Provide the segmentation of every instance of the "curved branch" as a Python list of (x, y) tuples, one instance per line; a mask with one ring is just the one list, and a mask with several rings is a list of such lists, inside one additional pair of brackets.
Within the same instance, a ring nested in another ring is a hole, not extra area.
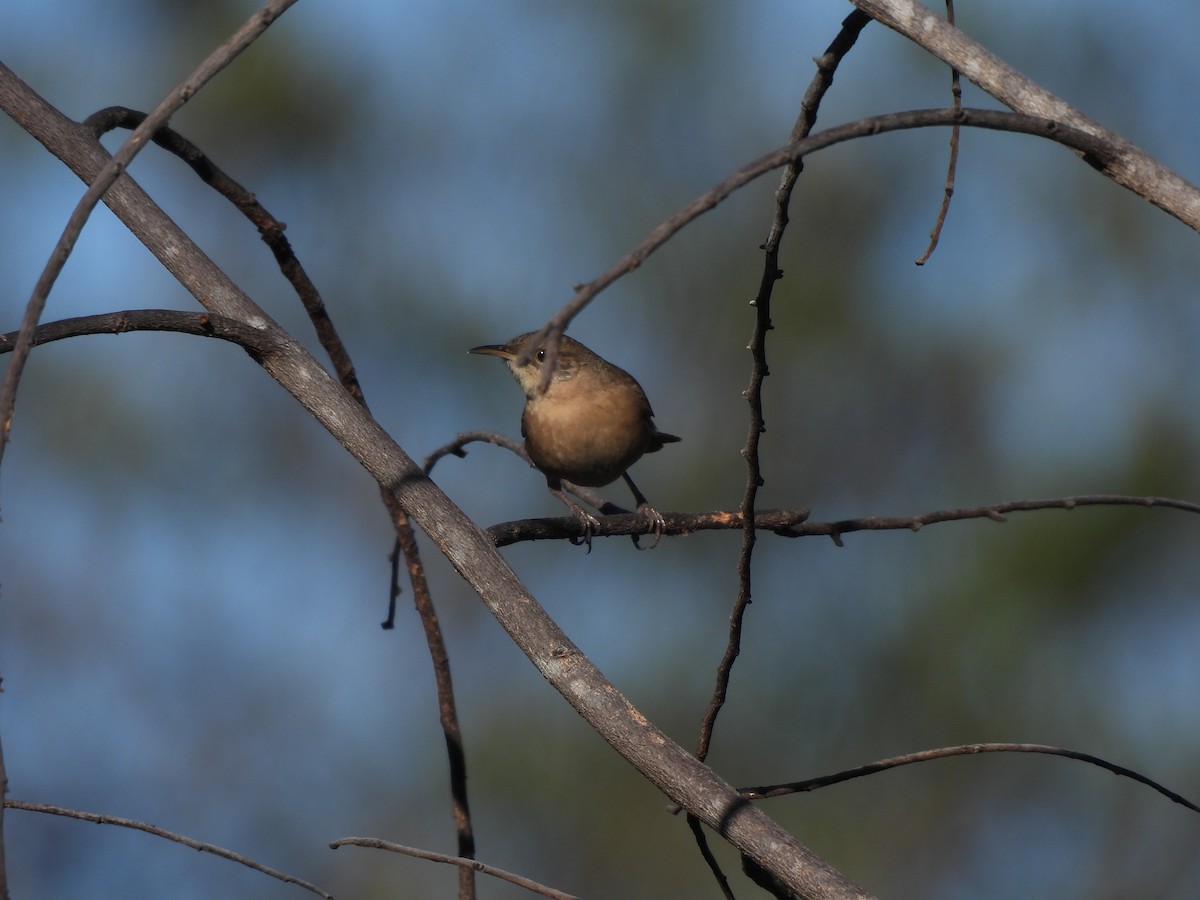
[(456, 857), (373, 838), (357, 837), (347, 837), (330, 843), (330, 849), (337, 849), (343, 846), (357, 846), (373, 849), (381, 849), (406, 855), (425, 860), (465, 867), (497, 878), (555, 900), (580, 900), (576, 897), (546, 886), (532, 880), (480, 862), (472, 858)]
[(739, 792), (749, 799), (762, 799), (809, 791), (900, 766), (963, 755), (1006, 752), (1027, 753), (1054, 755), (1085, 762), (1148, 786), (1174, 802), (1200, 814), (1200, 807), (1179, 794), (1135, 771), (1087, 753), (1049, 745), (1011, 742), (986, 742), (939, 748), (893, 757), (833, 774), (791, 783), (740, 788)]
[(216, 856), (236, 862), (281, 881), (298, 886), (328, 900), (333, 900), (332, 895), (303, 880), (266, 866), (235, 852), (172, 832), (147, 823), (110, 815), (81, 811), (52, 805), (16, 800), (6, 800), (3, 805), (7, 808), (61, 816), (104, 825), (112, 825), (141, 831), (179, 843), (194, 850), (211, 853)]
[[(143, 331), (160, 332), (173, 332), (220, 339), (238, 344), (254, 357), (270, 352), (272, 344), (267, 333), (225, 316), (165, 309), (138, 309), (70, 318), (39, 325), (32, 334), (31, 347), (68, 338), (97, 334), (118, 334)], [(0, 354), (13, 352), (21, 332), (10, 332), (0, 335)]]
[[(957, 109), (921, 109), (870, 117), (827, 129), (773, 151), (740, 168), (657, 226), (642, 242), (593, 280), (579, 287), (574, 298), (563, 306), (539, 331), (538, 335), (560, 334), (574, 317), (600, 293), (618, 279), (640, 267), (647, 258), (690, 222), (714, 208), (734, 192), (765, 173), (785, 165), (794, 164), (815, 152), (847, 141), (894, 131), (928, 127), (964, 126), (1026, 134), (1052, 140), (1080, 153), (1089, 164), (1112, 177), (1108, 170), (1120, 157), (1120, 151), (1109, 142), (1088, 132), (1047, 118), (993, 110), (961, 108)], [(1200, 229), (1200, 217), (1193, 227)]]

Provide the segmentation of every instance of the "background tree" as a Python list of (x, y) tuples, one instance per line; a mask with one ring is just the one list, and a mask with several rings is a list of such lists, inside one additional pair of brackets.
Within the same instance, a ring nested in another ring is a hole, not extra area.
[[(230, 347), (178, 336), (130, 335), (49, 344), (32, 356), (3, 477), (5, 753), (13, 794), (143, 819), (228, 846), (351, 896), (449, 895), (452, 871), (323, 844), (353, 832), (451, 851), (442, 749), (418, 624), (377, 632), (389, 531), (373, 486), (318, 426)], [(777, 4), (752, 16), (731, 4), (377, 8), (299, 6), (172, 122), (289, 223), (288, 236), (331, 305), (380, 421), (412, 452), (430, 451), (467, 427), (515, 431), (519, 400), (505, 376), (464, 351), (534, 326), (666, 215), (742, 163), (783, 142), (818, 54), (850, 7)], [(916, 269), (944, 179), (946, 132), (928, 130), (852, 144), (810, 160), (797, 191), (775, 299), (760, 505), (809, 505), (821, 519), (1093, 492), (1196, 496), (1195, 235), (1047, 143), (1010, 135), (965, 132), (954, 204), (937, 254)], [(759, 540), (745, 647), (709, 760), (737, 784), (790, 780), (917, 748), (994, 738), (1062, 743), (1104, 754), (1194, 796), (1197, 571), (1194, 520), (1169, 511), (1080, 510), (826, 542)], [(1141, 788), (1060, 760), (995, 757), (933, 764), (769, 804), (769, 812), (860, 883), (889, 895), (1192, 896), (1200, 883), (1193, 816)], [(455, 667), (481, 858), (587, 896), (657, 896), (714, 890), (680, 821), (536, 676), (453, 572), (426, 553)], [(638, 465), (639, 480), (664, 509), (734, 508), (744, 484), (746, 345), (775, 179), (741, 191), (590, 307), (570, 332), (638, 374), (664, 427), (687, 442)], [(728, 534), (699, 534), (635, 555), (625, 541), (599, 541), (590, 558), (559, 543), (514, 546), (505, 555), (568, 633), (656, 723), (691, 747), (725, 639), (737, 546)], [(1200, 12), (1173, 9), (1169, 22), (1142, 8), (959, 8), (959, 24), (1008, 61), (1196, 182), (1193, 122), (1175, 112), (1200, 84), (1193, 47)], [(132, 2), (113, 8), (23, 4), (0, 30), (0, 58), (73, 118), (114, 103), (147, 109), (248, 12), (240, 3), (174, 7)], [(126, 833), (12, 813), (6, 834), (12, 883), (26, 894), (289, 893), (251, 873)], [(0, 130), (0, 254), (12, 324), (80, 189), (74, 178), (8, 121)], [(131, 172), (236, 281), (297, 335), (310, 330), (251, 230), (174, 161), (151, 149)], [(106, 211), (93, 218), (52, 297), (48, 318), (140, 306), (195, 304)], [(890, 31), (870, 25), (822, 108), (822, 124), (903, 108), (948, 105), (947, 71)], [(484, 447), (439, 465), (435, 480), (479, 522), (558, 513), (537, 476), (510, 456)]]

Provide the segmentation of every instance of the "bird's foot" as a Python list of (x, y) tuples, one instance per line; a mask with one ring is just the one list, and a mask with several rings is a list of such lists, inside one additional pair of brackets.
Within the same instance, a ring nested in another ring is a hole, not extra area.
[(661, 539), (663, 530), (666, 526), (665, 520), (661, 513), (647, 503), (642, 501), (637, 508), (637, 512), (647, 524), (648, 534), (653, 534), (654, 539), (652, 544), (643, 548), (640, 544), (638, 535), (630, 535), (637, 550), (651, 550), (658, 546)]
[(583, 534), (568, 538), (569, 542), (574, 546), (585, 545), (590, 554), (593, 534), (601, 528), (599, 520), (585, 510), (565, 493), (561, 487), (551, 483), (548, 490), (568, 508), (579, 523)]
[(573, 510), (582, 530), (582, 534), (568, 538), (569, 543), (575, 546), (586, 545), (589, 555), (592, 547), (592, 535), (601, 528), (600, 521), (585, 510), (576, 505)]

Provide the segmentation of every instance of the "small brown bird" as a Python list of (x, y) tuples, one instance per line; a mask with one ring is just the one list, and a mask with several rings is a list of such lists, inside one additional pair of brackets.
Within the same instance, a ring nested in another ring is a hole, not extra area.
[(591, 533), (600, 523), (563, 492), (562, 481), (590, 487), (604, 486), (622, 476), (634, 495), (638, 511), (644, 516), (658, 543), (665, 523), (662, 516), (647, 501), (628, 474), (628, 468), (645, 453), (659, 451), (665, 443), (677, 442), (681, 438), (656, 430), (652, 409), (640, 385), (633, 377), (570, 337), (561, 336), (555, 369), (544, 393), (539, 391), (546, 354), (544, 345), (531, 350), (527, 364), (519, 363), (534, 333), (517, 336), (505, 344), (477, 346), (468, 352), (495, 356), (503, 359), (526, 395), (521, 427), (527, 453), (536, 467), (546, 476), (549, 490), (573, 511), (584, 527), (584, 541), (590, 546)]

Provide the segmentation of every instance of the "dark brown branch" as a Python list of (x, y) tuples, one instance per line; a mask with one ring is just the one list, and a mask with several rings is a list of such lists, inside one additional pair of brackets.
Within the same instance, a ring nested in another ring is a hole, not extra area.
[[(254, 195), (221, 169), (194, 144), (172, 129), (163, 126), (151, 136), (154, 143), (175, 155), (188, 165), (202, 181), (226, 199), (254, 225), (303, 305), (319, 340), (343, 386), (356, 398), (366, 402), (348, 352), (334, 326), (322, 296), (299, 261), (284, 233), (286, 225), (273, 216), (262, 206)], [(122, 107), (108, 107), (89, 116), (82, 124), (97, 138), (113, 128), (138, 128), (147, 117), (144, 113)]]
[(208, 853), (243, 865), (281, 881), (298, 886), (328, 900), (332, 900), (332, 895), (303, 880), (266, 866), (235, 852), (190, 838), (149, 824), (125, 818), (18, 800), (5, 800), (5, 808), (62, 816), (103, 825), (112, 825), (142, 831), (178, 843), (195, 850)]
[(739, 792), (749, 799), (762, 799), (809, 791), (901, 766), (963, 755), (1006, 752), (1055, 755), (1095, 765), (1119, 776), (1131, 779), (1151, 788), (1174, 802), (1200, 814), (1200, 807), (1179, 794), (1135, 771), (1087, 753), (1049, 745), (1009, 742), (986, 742), (933, 749), (886, 759), (833, 774), (797, 782), (741, 788)]
[[(582, 527), (577, 517), (565, 517), (529, 519), (500, 523), (487, 528), (487, 533), (499, 548), (523, 541), (558, 540), (582, 537)], [(665, 524), (662, 530), (663, 535), (681, 536), (703, 530), (728, 530), (745, 528), (741, 513), (736, 511), (714, 511), (706, 513), (662, 513)], [(599, 527), (592, 530), (592, 536), (596, 538), (648, 534), (645, 518), (636, 513), (624, 512), (604, 515), (599, 518)], [(774, 531), (789, 531), (799, 527), (808, 514), (808, 510), (800, 508), (789, 510), (761, 510), (755, 512), (755, 528)]]
[[(830, 522), (809, 520), (809, 510), (802, 508), (757, 510), (754, 525), (757, 530), (767, 530), (784, 537), (826, 536), (840, 546), (842, 534), (858, 531), (919, 530), (929, 524), (982, 518), (1003, 524), (1007, 513), (1095, 506), (1125, 506), (1171, 508), (1200, 515), (1200, 503), (1175, 498), (1119, 495), (1088, 495), (1084, 496), (1012, 501), (979, 507), (939, 510), (909, 516), (852, 518)], [(581, 535), (579, 522), (570, 517), (517, 520), (493, 525), (487, 531), (499, 547), (525, 541), (564, 539)], [(744, 529), (745, 523), (740, 511), (717, 511), (702, 513), (664, 513), (663, 536), (681, 536), (698, 531)], [(631, 513), (603, 515), (593, 537), (621, 536), (644, 533), (645, 526)]]
[[(224, 316), (166, 309), (140, 309), (70, 318), (39, 325), (32, 334), (31, 347), (73, 337), (100, 334), (119, 334), (144, 331), (157, 332), (173, 332), (220, 339), (238, 344), (256, 358), (271, 351), (271, 337), (268, 333)], [(21, 332), (11, 332), (0, 336), (0, 354), (13, 352)]]
[(829, 522), (807, 522), (775, 530), (780, 536), (793, 537), (821, 535), (830, 537), (838, 546), (842, 545), (841, 536), (848, 532), (868, 530), (906, 530), (917, 531), (926, 525), (944, 522), (983, 518), (998, 522), (1006, 522), (1005, 515), (1010, 512), (1055, 509), (1069, 510), (1082, 506), (1121, 506), (1164, 507), (1200, 514), (1200, 503), (1173, 498), (1117, 495), (1087, 495), (1072, 497), (1012, 501), (980, 507), (940, 510), (918, 515), (899, 517), (865, 517)]
[(371, 849), (381, 849), (406, 855), (425, 860), (470, 868), (475, 871), (492, 876), (555, 900), (580, 900), (577, 897), (540, 884), (529, 879), (485, 864), (473, 859), (451, 856), (373, 838), (355, 837), (347, 837), (333, 842), (329, 845), (332, 850), (344, 846), (359, 846)]
[(0, 461), (10, 437), (17, 390), (32, 343), (32, 337), (54, 284), (93, 210), (153, 134), (199, 90), (255, 41), (295, 0), (269, 0), (259, 10), (200, 64), (195, 71), (165, 97), (115, 154), (111, 156), (94, 177), (69, 219), (37, 282), (27, 305), (18, 339), (0, 393)]
[[(771, 307), (774, 285), (784, 275), (779, 266), (780, 245), (789, 220), (789, 209), (792, 192), (803, 166), (802, 159), (798, 158), (786, 164), (775, 197), (775, 212), (768, 236), (763, 245), (764, 261), (758, 292), (751, 304), (756, 313), (749, 348), (752, 360), (749, 384), (743, 395), (748, 403), (749, 420), (746, 441), (742, 451), (747, 470), (745, 487), (739, 509), (743, 534), (736, 566), (738, 587), (729, 619), (729, 630), (725, 650), (718, 664), (712, 696), (702, 717), (696, 752), (697, 759), (705, 760), (709, 752), (717, 718), (726, 700), (733, 667), (740, 653), (744, 618), (751, 601), (752, 558), (756, 540), (756, 502), (758, 490), (764, 483), (759, 454), (760, 438), (766, 429), (762, 398), (762, 386), (769, 372), (766, 350), (767, 333), (772, 329)], [(798, 117), (789, 136), (789, 144), (794, 144), (808, 136), (816, 122), (821, 101), (832, 84), (836, 69), (871, 19), (855, 10), (844, 19), (838, 34), (823, 54), (815, 60), (817, 70), (802, 100)], [(688, 821), (701, 853), (713, 870), (719, 884), (727, 891), (727, 883), (710, 852), (703, 832), (694, 816), (689, 814)], [(760, 886), (768, 887), (774, 884), (772, 876), (743, 854), (743, 868)]]
[[(434, 673), (440, 720), (448, 759), (453, 819), (455, 826), (459, 859), (474, 859), (476, 850), (467, 792), (467, 776), (464, 743), (457, 713), (448, 653), (413, 531), (405, 518), (405, 527), (396, 528), (397, 547), (406, 562), (415, 606), (423, 627)], [(459, 864), (459, 900), (472, 900), (476, 895), (474, 875), (476, 869), (471, 865)]]
[[(777, 191), (774, 216), (768, 237), (764, 244), (764, 265), (757, 296), (750, 302), (755, 311), (755, 323), (748, 348), (753, 356), (749, 386), (744, 394), (749, 407), (749, 425), (743, 453), (747, 468), (746, 486), (739, 509), (743, 530), (743, 538), (737, 563), (738, 591), (730, 616), (730, 630), (724, 655), (718, 666), (713, 696), (702, 720), (696, 756), (703, 761), (707, 756), (716, 719), (725, 701), (733, 666), (739, 654), (744, 615), (751, 600), (751, 565), (756, 536), (755, 504), (758, 490), (764, 483), (758, 451), (760, 439), (766, 428), (762, 402), (762, 385), (769, 372), (766, 351), (766, 336), (773, 327), (770, 308), (774, 285), (783, 275), (779, 265), (779, 248), (788, 222), (791, 194), (803, 166), (798, 156), (786, 165)], [(801, 110), (789, 139), (789, 145), (794, 146), (805, 139), (816, 122), (820, 103), (833, 81), (834, 72), (841, 60), (852, 48), (862, 30), (871, 20), (857, 10), (843, 21), (841, 31), (822, 56), (816, 59), (817, 71), (801, 103)]]
[(1085, 131), (1045, 118), (993, 110), (963, 108), (914, 110), (871, 117), (827, 129), (771, 152), (737, 170), (655, 227), (646, 239), (590, 282), (579, 287), (574, 298), (563, 306), (539, 331), (539, 335), (560, 334), (574, 317), (600, 293), (618, 279), (640, 267), (645, 260), (690, 222), (714, 208), (736, 191), (765, 173), (800, 160), (820, 150), (851, 140), (902, 130), (929, 127), (952, 127), (957, 125), (1026, 134), (1052, 140), (1080, 153), (1089, 164), (1111, 177), (1109, 169), (1120, 156), (1111, 144)]
[[(954, 191), (961, 128), (955, 125), (951, 131), (949, 160), (943, 195), (935, 225), (931, 231), (929, 243), (924, 253), (915, 261), (916, 265), (923, 266), (928, 260), (937, 247)], [(951, 66), (951, 81), (952, 107), (957, 110), (961, 108), (962, 91), (959, 71)], [(953, 0), (946, 0), (947, 22), (952, 26), (955, 22)]]

